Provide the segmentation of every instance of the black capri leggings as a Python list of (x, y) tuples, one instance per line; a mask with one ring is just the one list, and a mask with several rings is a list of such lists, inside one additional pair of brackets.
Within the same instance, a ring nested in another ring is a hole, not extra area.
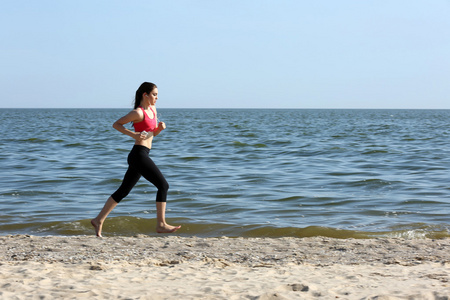
[(154, 185), (158, 189), (156, 198), (156, 202), (166, 202), (169, 185), (158, 168), (149, 156), (150, 149), (144, 146), (138, 145), (134, 145), (128, 156), (128, 162), (129, 166), (121, 185), (116, 192), (115, 192), (110, 196), (118, 203), (129, 194), (129, 193), (141, 177), (142, 176)]

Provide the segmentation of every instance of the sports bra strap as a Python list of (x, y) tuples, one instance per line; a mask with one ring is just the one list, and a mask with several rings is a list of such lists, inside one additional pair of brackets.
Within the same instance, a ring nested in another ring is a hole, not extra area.
[[(155, 119), (156, 115), (152, 108), (151, 107), (150, 105), (149, 107), (153, 114), (153, 118), (148, 118), (152, 120)], [(145, 115), (149, 116), (148, 115), (145, 111), (145, 109), (141, 106), (138, 107), (141, 108), (144, 114), (144, 118), (145, 120)]]

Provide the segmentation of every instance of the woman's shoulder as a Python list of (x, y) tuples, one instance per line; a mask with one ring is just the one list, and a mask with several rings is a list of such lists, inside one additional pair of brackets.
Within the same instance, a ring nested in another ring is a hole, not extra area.
[(137, 108), (138, 109), (134, 109), (129, 112), (124, 116), (121, 118), (124, 122), (128, 123), (129, 122), (138, 122), (142, 121), (144, 117), (143, 113), (141, 109)]
[(143, 119), (144, 118), (144, 114), (143, 109), (142, 110), (139, 106), (138, 108), (132, 110), (129, 114), (134, 116), (139, 119)]

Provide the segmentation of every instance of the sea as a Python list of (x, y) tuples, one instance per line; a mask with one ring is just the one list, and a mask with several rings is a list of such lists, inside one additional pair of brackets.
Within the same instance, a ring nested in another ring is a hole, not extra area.
[[(154, 139), (150, 155), (170, 184), (166, 216), (168, 223), (183, 226), (175, 235), (205, 237), (307, 237), (320, 236), (338, 238), (450, 238), (450, 110), (302, 109), (170, 109), (159, 108), (159, 117), (168, 127)], [(0, 236), (21, 234), (49, 236), (95, 235), (89, 220), (96, 216), (109, 196), (118, 188), (127, 168), (127, 156), (135, 141), (112, 128), (113, 122), (127, 113), (130, 109), (0, 109)], [(128, 196), (116, 208), (105, 221), (103, 236), (159, 236), (155, 231), (155, 187), (142, 178)]]

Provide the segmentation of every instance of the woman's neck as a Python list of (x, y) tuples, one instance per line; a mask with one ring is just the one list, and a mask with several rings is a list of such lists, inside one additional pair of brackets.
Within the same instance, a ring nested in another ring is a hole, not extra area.
[(151, 106), (153, 105), (145, 105), (141, 104), (140, 106), (145, 110), (147, 110), (153, 107)]

